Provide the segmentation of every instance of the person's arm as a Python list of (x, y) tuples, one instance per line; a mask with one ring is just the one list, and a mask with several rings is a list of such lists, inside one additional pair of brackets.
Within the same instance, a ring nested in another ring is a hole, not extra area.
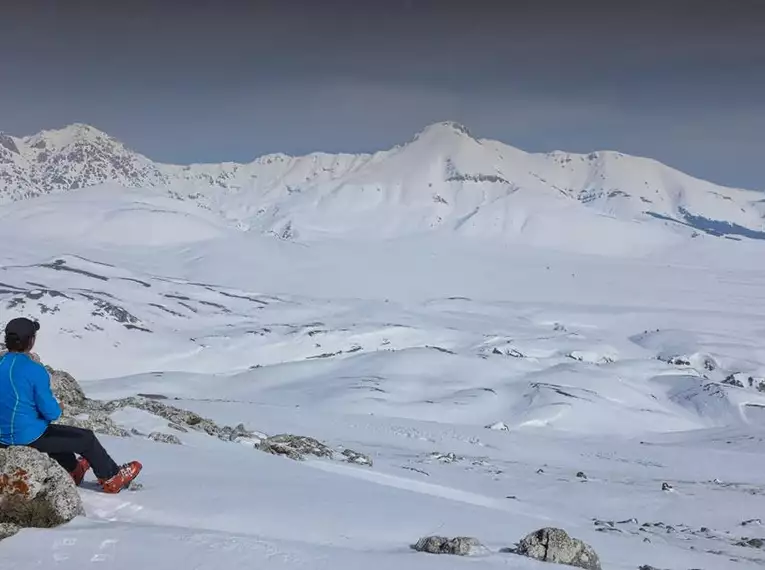
[(50, 422), (52, 422), (60, 418), (62, 410), (58, 402), (52, 392), (50, 384), (50, 377), (44, 366), (37, 364), (31, 367), (32, 380), (34, 391), (34, 396), (36, 405), (41, 417)]

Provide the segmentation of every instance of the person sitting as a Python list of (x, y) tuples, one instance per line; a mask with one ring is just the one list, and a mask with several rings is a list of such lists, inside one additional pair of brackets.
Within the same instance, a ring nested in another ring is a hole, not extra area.
[(5, 346), (7, 351), (0, 360), (0, 449), (15, 446), (28, 446), (46, 454), (59, 463), (72, 477), (76, 485), (80, 485), (91, 467), (103, 491), (109, 493), (118, 493), (137, 477), (143, 467), (139, 462), (133, 461), (120, 466), (107, 453), (93, 431), (70, 426), (54, 424), (62, 415), (62, 409), (52, 392), (49, 373), (32, 352), (40, 326), (39, 322), (24, 318), (16, 318), (7, 323), (5, 330)]

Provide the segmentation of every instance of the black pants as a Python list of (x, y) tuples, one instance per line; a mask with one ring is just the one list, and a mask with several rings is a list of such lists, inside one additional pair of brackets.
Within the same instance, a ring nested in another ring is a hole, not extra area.
[(77, 465), (77, 454), (88, 460), (96, 477), (100, 479), (109, 479), (118, 473), (119, 467), (102, 446), (93, 431), (64, 425), (50, 424), (40, 438), (27, 445), (41, 452), (45, 453), (60, 464), (68, 472), (72, 472)]

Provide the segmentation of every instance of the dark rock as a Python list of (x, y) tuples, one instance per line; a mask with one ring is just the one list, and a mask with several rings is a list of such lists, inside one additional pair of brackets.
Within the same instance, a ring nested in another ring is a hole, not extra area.
[(752, 548), (763, 548), (765, 545), (765, 540), (758, 538), (743, 538), (735, 544), (738, 546), (742, 546)]

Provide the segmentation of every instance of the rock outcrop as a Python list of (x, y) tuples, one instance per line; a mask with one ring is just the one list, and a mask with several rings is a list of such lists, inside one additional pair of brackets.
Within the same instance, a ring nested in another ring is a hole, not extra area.
[[(46, 366), (51, 378), (52, 391), (63, 408), (63, 415), (56, 423), (89, 429), (99, 434), (120, 437), (129, 437), (136, 434), (117, 425), (110, 416), (115, 411), (126, 408), (140, 409), (167, 420), (169, 428), (180, 432), (199, 431), (226, 441), (237, 441), (243, 438), (253, 439), (253, 443), (261, 440), (256, 434), (248, 430), (241, 424), (234, 427), (217, 425), (214, 421), (202, 417), (195, 413), (160, 402), (153, 398), (144, 396), (133, 396), (116, 400), (106, 401), (96, 400), (88, 398), (76, 380), (66, 372)], [(181, 444), (176, 435), (154, 432), (146, 436), (153, 440), (170, 444)]]
[(429, 536), (419, 539), (411, 548), (417, 551), (433, 554), (444, 554), (464, 556), (472, 555), (484, 552), (485, 548), (478, 539), (471, 537), (458, 537), (450, 538), (438, 536)]
[(181, 445), (182, 443), (176, 435), (159, 432), (151, 432), (147, 437), (152, 440), (157, 442), (170, 444), (175, 445)]
[(569, 536), (563, 529), (555, 528), (543, 528), (527, 535), (511, 552), (538, 560), (548, 562), (568, 565), (589, 570), (601, 570), (599, 558), (592, 547), (580, 540)]
[(350, 449), (345, 449), (337, 451), (311, 437), (288, 434), (280, 434), (265, 438), (256, 446), (259, 450), (276, 455), (282, 455), (294, 460), (304, 460), (307, 455), (324, 458), (329, 458), (362, 465), (372, 466), (372, 461), (370, 457)]
[(294, 460), (303, 460), (306, 455), (310, 455), (318, 457), (332, 457), (332, 450), (317, 440), (309, 437), (286, 434), (280, 434), (264, 439), (257, 447), (259, 450), (276, 455), (282, 455)]
[(14, 447), (0, 450), (0, 522), (3, 526), (1, 534), (12, 534), (20, 527), (51, 528), (67, 523), (76, 517), (85, 514), (79, 493), (70, 475), (56, 462), (45, 454), (28, 447)]
[(120, 409), (131, 408), (142, 410), (167, 420), (169, 429), (182, 433), (193, 431), (201, 432), (227, 442), (235, 442), (253, 445), (255, 449), (277, 455), (282, 455), (295, 460), (302, 460), (308, 455), (361, 465), (372, 466), (372, 461), (370, 457), (354, 450), (345, 448), (333, 449), (313, 438), (298, 435), (282, 434), (269, 437), (265, 434), (249, 430), (241, 423), (235, 426), (219, 425), (212, 420), (190, 411), (170, 405), (159, 399), (167, 400), (163, 396), (139, 395), (108, 401), (89, 399), (75, 378), (68, 373), (45, 365), (51, 379), (51, 389), (62, 407), (62, 417), (55, 423), (89, 429), (98, 434), (119, 437), (140, 436), (162, 443), (178, 445), (183, 444), (177, 435), (156, 431), (147, 435), (134, 430), (129, 430), (117, 425), (110, 415)]

